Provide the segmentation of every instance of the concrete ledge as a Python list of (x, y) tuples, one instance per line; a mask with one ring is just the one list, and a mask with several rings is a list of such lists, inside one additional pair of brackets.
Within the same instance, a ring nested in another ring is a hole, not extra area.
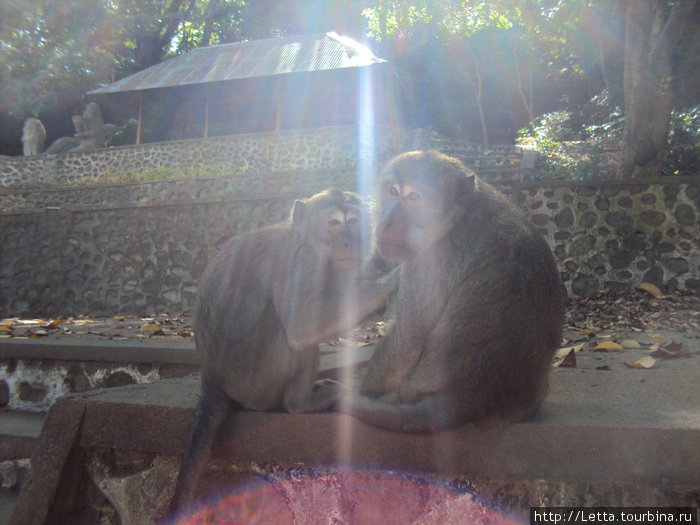
[[(199, 364), (200, 360), (193, 340), (184, 339), (176, 343), (171, 339), (166, 342), (147, 340), (136, 342), (132, 340), (120, 341), (87, 341), (43, 339), (30, 339), (10, 338), (0, 340), (0, 358), (57, 360), (66, 361), (98, 361), (114, 363), (190, 364)], [(371, 348), (354, 348), (351, 356), (344, 356), (341, 361), (336, 356), (346, 348), (338, 346), (320, 345), (321, 353), (321, 371), (338, 368), (340, 365), (347, 366), (367, 360), (371, 354)]]
[[(192, 339), (178, 336), (163, 337), (133, 338), (111, 341), (102, 336), (87, 335), (87, 340), (81, 339), (85, 334), (73, 337), (24, 339), (12, 338), (0, 339), (0, 392), (6, 391), (5, 405), (13, 410), (46, 412), (59, 397), (85, 391), (134, 383), (139, 384), (194, 374), (199, 370), (199, 355)], [(338, 346), (321, 345), (321, 378), (330, 377), (338, 367), (352, 365), (368, 359), (371, 352), (370, 348), (346, 348)], [(0, 417), (0, 429), (3, 422)]]
[(84, 407), (82, 403), (58, 402), (50, 412), (41, 433), (39, 446), (32, 457), (32, 470), (20, 493), (10, 523), (57, 523), (61, 521), (62, 503), (72, 500), (79, 472), (71, 464), (70, 459), (74, 457), (75, 449), (78, 445)]
[(180, 344), (169, 343), (164, 345), (149, 343), (137, 344), (129, 341), (119, 342), (98, 341), (94, 342), (54, 340), (36, 340), (12, 338), (0, 341), (0, 358), (29, 359), (44, 359), (74, 361), (100, 361), (116, 363), (164, 363), (199, 364), (199, 359), (193, 342), (184, 342)]
[[(220, 460), (234, 462), (270, 461), (281, 464), (341, 464), (348, 461), (359, 467), (385, 467), (454, 475), (465, 474), (494, 477), (665, 485), (700, 485), (700, 427), (686, 428), (668, 422), (655, 425), (629, 425), (626, 407), (610, 407), (597, 421), (593, 411), (582, 412), (576, 404), (547, 399), (535, 420), (501, 427), (469, 424), (455, 430), (429, 435), (400, 434), (381, 430), (345, 416), (331, 413), (298, 415), (281, 413), (244, 412), (231, 415), (216, 450)], [(188, 436), (199, 386), (197, 376), (151, 384), (97, 391), (87, 395), (64, 400), (63, 404), (85, 406), (79, 446), (135, 450), (173, 454), (182, 454)], [(617, 418), (623, 425), (610, 425)]]
[[(215, 445), (210, 488), (229, 486), (244, 474), (260, 473), (263, 465), (297, 469), (299, 465), (384, 469), (426, 473), (461, 480), (522, 512), (530, 505), (697, 505), (700, 495), (700, 405), (696, 392), (700, 391), (699, 361), (695, 358), (667, 361), (656, 370), (631, 370), (622, 365), (631, 355), (606, 354), (589, 361), (582, 355), (576, 369), (554, 369), (551, 375), (551, 390), (535, 420), (506, 426), (467, 425), (454, 430), (428, 435), (408, 435), (384, 431), (338, 414), (299, 415), (251, 412), (232, 414)], [(165, 463), (151, 463), (172, 480), (188, 436), (199, 388), (197, 376), (95, 391), (62, 399), (51, 410), (32, 461), (34, 468), (18, 499), (12, 523), (56, 523), (74, 516), (90, 485), (88, 472), (96, 451), (172, 458)], [(62, 494), (71, 485), (70, 495)]]
[(24, 412), (22, 413), (0, 411), (0, 461), (27, 458), (31, 457), (39, 441), (39, 437), (45, 417), (45, 414), (29, 413)]

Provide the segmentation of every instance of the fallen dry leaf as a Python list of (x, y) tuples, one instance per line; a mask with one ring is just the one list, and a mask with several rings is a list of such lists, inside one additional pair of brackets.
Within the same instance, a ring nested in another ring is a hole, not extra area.
[(581, 330), (586, 329), (592, 332), (604, 330), (657, 331), (664, 329), (687, 332), (700, 332), (700, 297), (693, 293), (675, 290), (667, 293), (661, 298), (656, 298), (645, 291), (632, 288), (613, 291), (585, 299), (578, 300), (570, 304), (567, 313), (567, 323), (570, 328)]
[(554, 363), (554, 367), (577, 367), (576, 358), (576, 350), (572, 347), (568, 353), (558, 362)]
[(662, 345), (662, 347), (671, 352), (678, 352), (683, 350), (684, 348), (683, 343), (675, 341), (671, 341)]
[(655, 285), (651, 283), (646, 282), (642, 282), (637, 288), (641, 290), (645, 291), (650, 294), (656, 298), (662, 298), (663, 294), (659, 288)]
[(625, 362), (624, 364), (629, 368), (636, 369), (648, 369), (653, 367), (656, 362), (655, 358), (648, 356), (646, 356), (631, 364)]
[(636, 349), (641, 348), (641, 346), (637, 341), (629, 339), (625, 339), (620, 342), (620, 345), (625, 349)]
[(554, 357), (555, 359), (559, 358), (563, 358), (567, 356), (571, 351), (578, 352), (584, 348), (584, 344), (580, 344), (578, 345), (568, 346), (559, 348), (555, 353)]
[(672, 352), (667, 350), (663, 348), (659, 348), (650, 353), (650, 355), (656, 358), (667, 359), (673, 359), (683, 357), (687, 355), (686, 353), (682, 352)]
[(657, 358), (668, 359), (674, 359), (684, 357), (688, 357), (689, 355), (684, 349), (683, 344), (673, 341), (659, 346), (656, 346), (650, 355)]
[(149, 323), (140, 327), (140, 330), (149, 331), (155, 331), (160, 330), (160, 327), (155, 324), (151, 323)]
[(621, 345), (612, 341), (604, 341), (594, 347), (594, 351), (622, 351), (625, 349)]

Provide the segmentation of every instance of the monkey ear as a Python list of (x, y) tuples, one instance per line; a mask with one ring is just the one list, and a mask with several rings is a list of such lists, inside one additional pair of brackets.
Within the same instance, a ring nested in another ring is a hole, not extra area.
[(467, 202), (471, 198), (474, 193), (475, 185), (476, 185), (474, 173), (466, 172), (463, 177), (459, 177), (458, 190), (458, 200), (463, 203)]
[(307, 205), (305, 201), (297, 199), (294, 203), (292, 211), (292, 221), (294, 225), (299, 225), (304, 219), (306, 212)]

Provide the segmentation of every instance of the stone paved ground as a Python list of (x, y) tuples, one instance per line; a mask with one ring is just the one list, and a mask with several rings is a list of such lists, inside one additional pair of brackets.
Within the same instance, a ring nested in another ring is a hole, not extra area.
[(140, 317), (125, 315), (110, 318), (81, 316), (74, 318), (37, 318), (31, 319), (8, 318), (0, 321), (0, 337), (26, 338), (39, 340), (48, 339), (54, 340), (90, 342), (109, 341), (140, 341), (146, 344), (163, 344), (188, 342), (193, 336), (190, 315), (170, 316)]
[[(562, 348), (555, 358), (555, 367), (599, 370), (613, 370), (623, 374), (630, 368), (668, 368), (671, 360), (700, 359), (700, 297), (684, 292), (663, 293), (653, 285), (643, 285), (642, 288), (605, 292), (595, 297), (568, 303)], [(86, 317), (58, 319), (0, 319), (0, 338), (30, 339), (40, 342), (80, 343), (94, 345), (119, 343), (154, 348), (194, 348), (192, 319), (190, 315), (143, 317), (124, 315), (110, 318)], [(329, 342), (330, 346), (359, 347), (373, 343), (384, 333), (385, 325), (378, 316), (353, 332)]]
[[(607, 404), (593, 403), (594, 412), (602, 406), (629, 406), (627, 418), (621, 422), (620, 413), (615, 412), (615, 424), (638, 426), (647, 418), (651, 427), (691, 413), (687, 408), (696, 406), (696, 381), (700, 354), (700, 297), (679, 292), (663, 294), (652, 287), (606, 292), (596, 297), (568, 304), (563, 350), (557, 358), (558, 370), (554, 373), (551, 397), (559, 401), (573, 399), (582, 391), (589, 392), (595, 399), (604, 398)], [(180, 345), (195, 347), (190, 316), (163, 316), (153, 317), (118, 316), (113, 318), (17, 319), (0, 320), (0, 337), (33, 339), (39, 341), (58, 340), (62, 342), (78, 341), (86, 343), (115, 342), (122, 341), (157, 348)], [(385, 327), (381, 322), (374, 321), (335, 342), (343, 347), (365, 345), (380, 337)], [(7, 523), (9, 509), (14, 503), (14, 496), (3, 490), (0, 494), (0, 524)], [(670, 397), (676, 404), (674, 410), (667, 410)], [(585, 419), (586, 415), (578, 412), (571, 417)], [(650, 373), (632, 367), (652, 368)], [(697, 422), (688, 420), (692, 429)]]
[(567, 311), (564, 346), (577, 346), (583, 344), (583, 348), (595, 352), (642, 352), (640, 359), (645, 358), (641, 363), (631, 362), (638, 367), (654, 367), (668, 359), (693, 358), (700, 356), (700, 296), (679, 292), (664, 295), (654, 285), (644, 285), (642, 289), (630, 289), (605, 293), (597, 297), (571, 303)]
[[(692, 354), (700, 350), (700, 296), (678, 291), (664, 294), (652, 285), (641, 289), (630, 289), (604, 292), (596, 297), (570, 302), (567, 308), (564, 345), (584, 342), (590, 345), (599, 340), (610, 340), (620, 342), (622, 337), (634, 339), (636, 333), (641, 340), (658, 339), (657, 343), (667, 342), (674, 338), (686, 340), (691, 347), (686, 349)], [(194, 344), (191, 315), (143, 317), (122, 315), (110, 318), (102, 317), (86, 317), (50, 319), (0, 319), (0, 338), (20, 338), (91, 342), (108, 341), (128, 341), (157, 346), (173, 344)], [(385, 327), (381, 321), (372, 320), (339, 342), (346, 345), (370, 343), (380, 337)]]

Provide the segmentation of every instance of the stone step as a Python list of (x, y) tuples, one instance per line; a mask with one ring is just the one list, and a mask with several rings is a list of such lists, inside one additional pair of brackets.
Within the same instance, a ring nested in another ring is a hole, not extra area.
[(0, 525), (9, 525), (11, 516), (15, 506), (18, 494), (14, 491), (4, 489), (0, 489)]
[(10, 523), (10, 517), (13, 511), (23, 480), (29, 469), (29, 460), (39, 442), (39, 437), (46, 414), (0, 410), (0, 525), (6, 525)]
[[(666, 359), (650, 370), (626, 367), (645, 353), (641, 349), (622, 352), (579, 352), (576, 368), (557, 368), (552, 371), (550, 392), (537, 418), (505, 427), (470, 425), (426, 436), (388, 432), (338, 414), (290, 414), (247, 411), (232, 415), (222, 428), (209, 469), (214, 475), (206, 492), (232, 486), (242, 475), (259, 476), (271, 473), (296, 480), (304, 468), (351, 465), (355, 469), (431, 474), (466, 487), (518, 514), (525, 515), (531, 506), (691, 506), (700, 485), (700, 407), (697, 394), (700, 389), (700, 358)], [(139, 517), (142, 524), (150, 521), (144, 501), (167, 503), (149, 483), (156, 479), (160, 488), (173, 481), (188, 437), (200, 386), (197, 376), (89, 392), (58, 401), (49, 413), (42, 437), (39, 460), (16, 503), (15, 524), (45, 524), (49, 512), (63, 515), (76, 505), (91, 506), (87, 493), (74, 494), (76, 499), (54, 506), (62, 484), (92, 476), (104, 492), (113, 495), (120, 512)], [(101, 455), (110, 452), (121, 463), (107, 468)], [(336, 367), (344, 354), (336, 353), (330, 358)], [(140, 494), (146, 499), (132, 498), (127, 494)], [(121, 467), (129, 467), (127, 479)]]
[(38, 440), (46, 414), (42, 413), (9, 411), (4, 410), (0, 412), (0, 462), (8, 460), (26, 458), (30, 458)]
[[(3, 373), (0, 368), (0, 387), (8, 394), (4, 403), (14, 410), (46, 412), (59, 396), (98, 388), (119, 386), (136, 383), (141, 384), (158, 380), (185, 376), (198, 371), (199, 359), (192, 338), (172, 337), (168, 339), (163, 337), (139, 340), (131, 339), (120, 341), (92, 340), (81, 340), (80, 335), (61, 339), (42, 338), (30, 339), (12, 338), (0, 339), (0, 359), (21, 362), (21, 366), (12, 366)], [(355, 364), (368, 359), (371, 352), (370, 348), (354, 348), (349, 352), (340, 346), (321, 345), (320, 378), (332, 377), (333, 370)]]

